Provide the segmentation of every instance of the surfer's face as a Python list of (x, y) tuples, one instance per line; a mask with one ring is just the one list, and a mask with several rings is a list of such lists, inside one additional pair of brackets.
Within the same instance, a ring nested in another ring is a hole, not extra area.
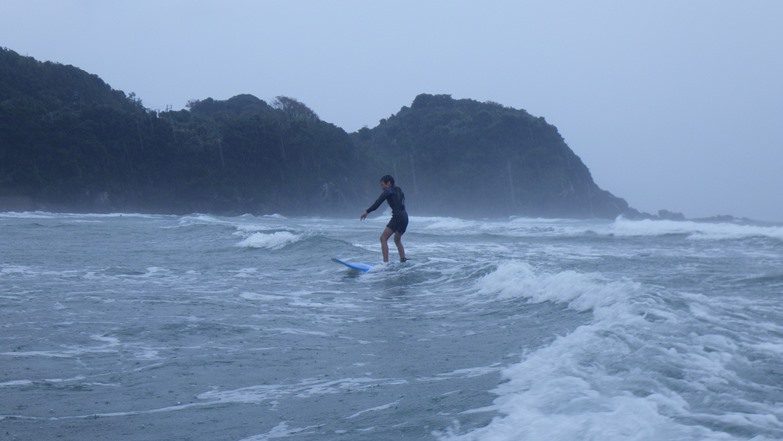
[(389, 181), (390, 182), (385, 182), (381, 181), (380, 184), (382, 189), (385, 190), (392, 187), (392, 183)]

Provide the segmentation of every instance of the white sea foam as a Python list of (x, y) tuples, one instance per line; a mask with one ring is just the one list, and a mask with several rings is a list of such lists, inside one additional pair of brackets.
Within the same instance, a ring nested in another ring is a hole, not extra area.
[(284, 296), (271, 294), (267, 294), (251, 292), (243, 292), (239, 294), (240, 298), (247, 300), (263, 302), (273, 302), (282, 300), (287, 298)]
[(208, 223), (212, 223), (219, 222), (218, 218), (212, 215), (199, 213), (194, 213), (194, 214), (183, 216), (180, 220), (180, 222), (187, 221), (198, 221)]
[(111, 347), (116, 346), (120, 344), (120, 340), (117, 338), (104, 335), (93, 335), (90, 337), (94, 340), (106, 343), (106, 347)]
[[(599, 274), (586, 274), (570, 271), (554, 273), (537, 272), (529, 263), (517, 261), (500, 264), (495, 271), (477, 280), (477, 296), (484, 300), (491, 296), (501, 299), (519, 297), (538, 303), (548, 301), (568, 304), (569, 307), (578, 311), (585, 311), (599, 309), (606, 306), (623, 306), (622, 299), (639, 286), (631, 282), (611, 282), (606, 280)], [(595, 311), (600, 314), (604, 311)]]
[[(70, 378), (50, 378), (39, 380), (17, 380), (0, 383), (0, 388), (5, 387), (17, 387), (34, 385), (34, 384), (38, 383), (57, 384), (62, 383), (81, 382), (86, 378), (82, 375)], [(100, 385), (107, 385), (102, 383), (93, 383), (95, 382), (89, 384)]]
[(319, 426), (310, 426), (299, 428), (289, 428), (288, 423), (286, 422), (281, 422), (265, 434), (257, 435), (242, 439), (241, 441), (267, 441), (272, 439), (287, 438), (293, 435), (309, 434), (314, 433), (318, 433)]
[(498, 372), (501, 368), (499, 364), (494, 364), (490, 366), (483, 366), (471, 368), (460, 369), (453, 371), (439, 374), (433, 378), (427, 378), (421, 380), (423, 381), (438, 381), (456, 378), (468, 378), (482, 376)]
[(232, 226), (236, 224), (237, 222), (236, 218), (222, 218), (217, 216), (206, 214), (194, 213), (194, 214), (183, 216), (178, 220), (178, 225), (181, 227), (186, 227), (204, 225), (223, 225)]
[(767, 237), (783, 241), (783, 226), (768, 226), (725, 223), (716, 223), (685, 221), (657, 220), (629, 220), (619, 217), (610, 227), (608, 231), (612, 234), (619, 236), (659, 236), (676, 234), (685, 235), (693, 239), (717, 240), (728, 239), (740, 239), (752, 237)]
[(274, 213), (276, 214), (264, 215), (260, 217), (268, 219), (273, 219), (284, 220), (288, 218), (280, 214)]
[(261, 232), (252, 234), (237, 244), (238, 247), (255, 248), (261, 248), (273, 250), (277, 250), (283, 248), (288, 245), (296, 242), (302, 239), (301, 235), (294, 234), (287, 231), (279, 231), (272, 233), (261, 233)]
[(444, 217), (413, 217), (410, 221), (422, 224), (422, 230), (429, 232), (441, 232), (449, 234), (466, 230), (474, 231), (478, 231), (483, 224), (479, 222), (456, 218)]
[(82, 218), (113, 219), (111, 218), (130, 218), (149, 219), (164, 218), (168, 215), (153, 214), (137, 213), (126, 213), (117, 212), (113, 213), (97, 213), (75, 214), (67, 214), (62, 216), (64, 216), (77, 219)]
[(331, 335), (327, 333), (320, 331), (312, 331), (303, 329), (293, 328), (269, 328), (265, 330), (271, 332), (276, 332), (281, 334), (300, 335), (312, 336), (327, 337)]
[(494, 234), (512, 237), (549, 237), (580, 236), (587, 234), (609, 235), (618, 237), (684, 235), (692, 239), (716, 240), (729, 239), (740, 239), (752, 237), (765, 237), (783, 240), (783, 225), (758, 225), (752, 224), (662, 220), (631, 220), (621, 217), (613, 221), (602, 220), (580, 221), (561, 219), (544, 219), (512, 218), (505, 220), (489, 220), (477, 221), (445, 217), (411, 217), (411, 223), (417, 227), (412, 230), (434, 234), (460, 235), (473, 234)]
[(33, 384), (33, 380), (11, 380), (13, 381), (8, 381), (0, 383), (0, 388), (7, 387), (12, 387), (27, 386)]
[[(572, 271), (550, 274), (540, 271), (525, 263), (513, 262), (502, 265), (476, 282), (479, 297), (494, 296), (500, 298), (523, 297), (535, 302), (548, 301), (566, 304), (579, 311), (593, 311), (593, 321), (541, 348), (526, 354), (520, 362), (505, 369), (502, 374), (509, 380), (496, 388), (498, 396), (492, 407), (476, 411), (492, 410), (503, 414), (487, 426), (460, 435), (458, 427), (440, 435), (442, 439), (494, 441), (528, 439), (570, 440), (599, 440), (740, 439), (710, 428), (734, 424), (744, 427), (777, 427), (783, 430), (782, 415), (774, 403), (758, 403), (741, 396), (730, 398), (735, 403), (716, 414), (707, 413), (697, 407), (704, 395), (729, 394), (736, 390), (750, 391), (762, 387), (738, 372), (754, 368), (754, 362), (738, 355), (752, 350), (777, 352), (783, 339), (771, 333), (758, 337), (739, 328), (748, 326), (746, 321), (732, 322), (721, 304), (703, 295), (649, 291), (635, 282), (608, 280), (597, 274), (584, 274)], [(678, 296), (683, 307), (671, 308), (672, 296)], [(774, 393), (776, 386), (768, 386), (768, 394)], [(757, 338), (772, 339), (761, 343)]]
[(63, 215), (45, 212), (36, 211), (34, 212), (0, 212), (0, 217), (6, 218), (27, 219), (48, 219), (60, 217)]
[(160, 267), (147, 267), (146, 272), (140, 277), (148, 278), (165, 277), (171, 275), (171, 271), (169, 269)]
[(316, 396), (350, 392), (356, 392), (376, 388), (380, 385), (406, 384), (404, 380), (381, 378), (359, 377), (361, 378), (344, 378), (335, 380), (303, 379), (299, 383), (289, 384), (271, 384), (257, 385), (228, 390), (221, 390), (217, 389), (199, 394), (197, 398), (211, 404), (219, 403), (223, 404), (232, 403), (257, 404), (290, 396), (301, 398), (308, 398)]
[(0, 276), (5, 275), (20, 275), (35, 274), (30, 267), (18, 265), (2, 265), (0, 268)]
[[(467, 220), (458, 218), (442, 217), (411, 217), (410, 230), (440, 235), (477, 235), (484, 234), (514, 237), (556, 237), (580, 235), (594, 229), (605, 229), (611, 222), (604, 220), (597, 220), (590, 222), (561, 219), (542, 219), (518, 218), (483, 220)], [(588, 230), (584, 228), (588, 224)]]
[[(580, 329), (529, 355), (521, 362), (505, 370), (504, 375), (509, 381), (498, 387), (496, 392), (499, 396), (491, 410), (498, 411), (505, 416), (493, 420), (492, 424), (463, 435), (445, 434), (444, 438), (455, 440), (479, 440), (483, 441), (533, 439), (564, 440), (614, 440), (731, 439), (703, 427), (679, 424), (669, 414), (687, 415), (688, 403), (672, 391), (645, 393), (645, 384), (657, 383), (656, 378), (648, 378), (643, 370), (610, 372), (605, 359), (591, 357), (597, 351), (602, 351), (618, 361), (629, 355), (629, 348), (620, 341), (604, 340), (597, 337), (599, 330), (588, 326)], [(647, 389), (651, 391), (661, 388), (657, 385)]]
[(70, 346), (61, 350), (52, 350), (22, 351), (4, 352), (0, 353), (2, 356), (18, 358), (26, 357), (61, 358), (73, 358), (88, 354), (111, 353), (117, 352), (117, 347), (120, 343), (119, 339), (112, 337), (100, 335), (93, 335), (89, 338), (104, 344), (96, 346), (87, 346), (83, 345), (75, 346)]
[(72, 351), (18, 351), (14, 352), (4, 352), (0, 353), (0, 355), (10, 357), (15, 357), (19, 358), (24, 357), (36, 357), (59, 358), (69, 358), (74, 356), (76, 354)]
[[(4, 348), (0, 358), (5, 377), (0, 389), (7, 403), (24, 403), (4, 418), (25, 439), (63, 426), (60, 421), (79, 419), (83, 433), (98, 433), (111, 416), (115, 427), (128, 429), (165, 418), (180, 426), (202, 415), (236, 431), (235, 421), (221, 421), (220, 414), (248, 406), (287, 412), (284, 419), (248, 422), (242, 430), (247, 439), (306, 438), (325, 432), (333, 439), (390, 439), (397, 424), (443, 430), (455, 418), (472, 428), (442, 433), (441, 437), (467, 440), (572, 439), (616, 440), (783, 439), (780, 375), (783, 352), (780, 247), (771, 228), (656, 221), (580, 221), (513, 219), (486, 222), (444, 218), (412, 218), (407, 244), (412, 261), (379, 273), (354, 275), (328, 261), (329, 254), (379, 256), (377, 236), (387, 217), (372, 222), (248, 217), (196, 217), (183, 229), (179, 217), (106, 221), (96, 244), (96, 229), (68, 216), (28, 221), (6, 220), (8, 249), (0, 269)], [(106, 386), (127, 391), (105, 406)], [(505, 380), (492, 389), (497, 398), (490, 404), (485, 392), (500, 374)], [(314, 415), (336, 415), (308, 430)], [(282, 245), (287, 252), (248, 251), (253, 246), (266, 250)], [(194, 374), (193, 381), (176, 381), (184, 373)], [(73, 378), (80, 375), (86, 379), (63, 382), (52, 377)], [(362, 242), (370, 252), (351, 247), (352, 242)], [(162, 246), (141, 247), (137, 238)]]
[[(270, 222), (266, 221), (258, 222), (254, 221), (249, 223), (243, 223), (235, 225), (238, 234), (243, 235), (249, 233), (261, 232), (288, 231), (293, 231), (290, 226), (288, 226), (281, 222)], [(272, 220), (276, 220), (276, 218), (271, 218)]]
[(352, 419), (362, 415), (366, 413), (386, 410), (395, 406), (401, 402), (398, 400), (393, 402), (367, 409), (365, 409), (345, 418), (348, 419)]
[(259, 273), (257, 268), (241, 268), (239, 269), (232, 272), (234, 272), (236, 277), (239, 278), (255, 278), (259, 277)]

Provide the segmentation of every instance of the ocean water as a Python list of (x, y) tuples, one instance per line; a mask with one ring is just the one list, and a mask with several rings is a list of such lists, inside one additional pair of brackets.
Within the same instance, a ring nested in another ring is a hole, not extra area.
[(379, 237), (387, 216), (367, 220), (265, 217), (52, 214), (40, 213), (0, 213), (0, 440), (570, 440), (783, 440), (783, 226), (656, 221), (511, 219), (490, 221), (413, 217), (404, 241), (411, 260), (357, 273), (329, 260), (333, 257), (379, 262)]

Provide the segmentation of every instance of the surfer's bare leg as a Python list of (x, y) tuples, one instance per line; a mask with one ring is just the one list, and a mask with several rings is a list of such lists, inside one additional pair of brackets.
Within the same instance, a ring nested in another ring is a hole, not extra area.
[[(383, 260), (384, 264), (388, 262), (388, 256), (389, 252), (388, 247), (388, 240), (392, 234), (391, 228), (386, 227), (380, 237)], [(396, 243), (396, 237), (395, 240)]]
[(402, 262), (406, 261), (405, 255), (405, 251), (401, 240), (402, 234), (403, 233), (395, 232), (394, 235), (394, 241), (398, 251), (401, 263)]

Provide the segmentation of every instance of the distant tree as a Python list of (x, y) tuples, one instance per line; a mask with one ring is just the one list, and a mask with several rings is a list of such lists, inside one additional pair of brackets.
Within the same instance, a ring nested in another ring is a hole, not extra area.
[(272, 106), (284, 112), (289, 118), (313, 121), (320, 121), (320, 119), (316, 113), (304, 104), (293, 98), (282, 96), (277, 96)]

